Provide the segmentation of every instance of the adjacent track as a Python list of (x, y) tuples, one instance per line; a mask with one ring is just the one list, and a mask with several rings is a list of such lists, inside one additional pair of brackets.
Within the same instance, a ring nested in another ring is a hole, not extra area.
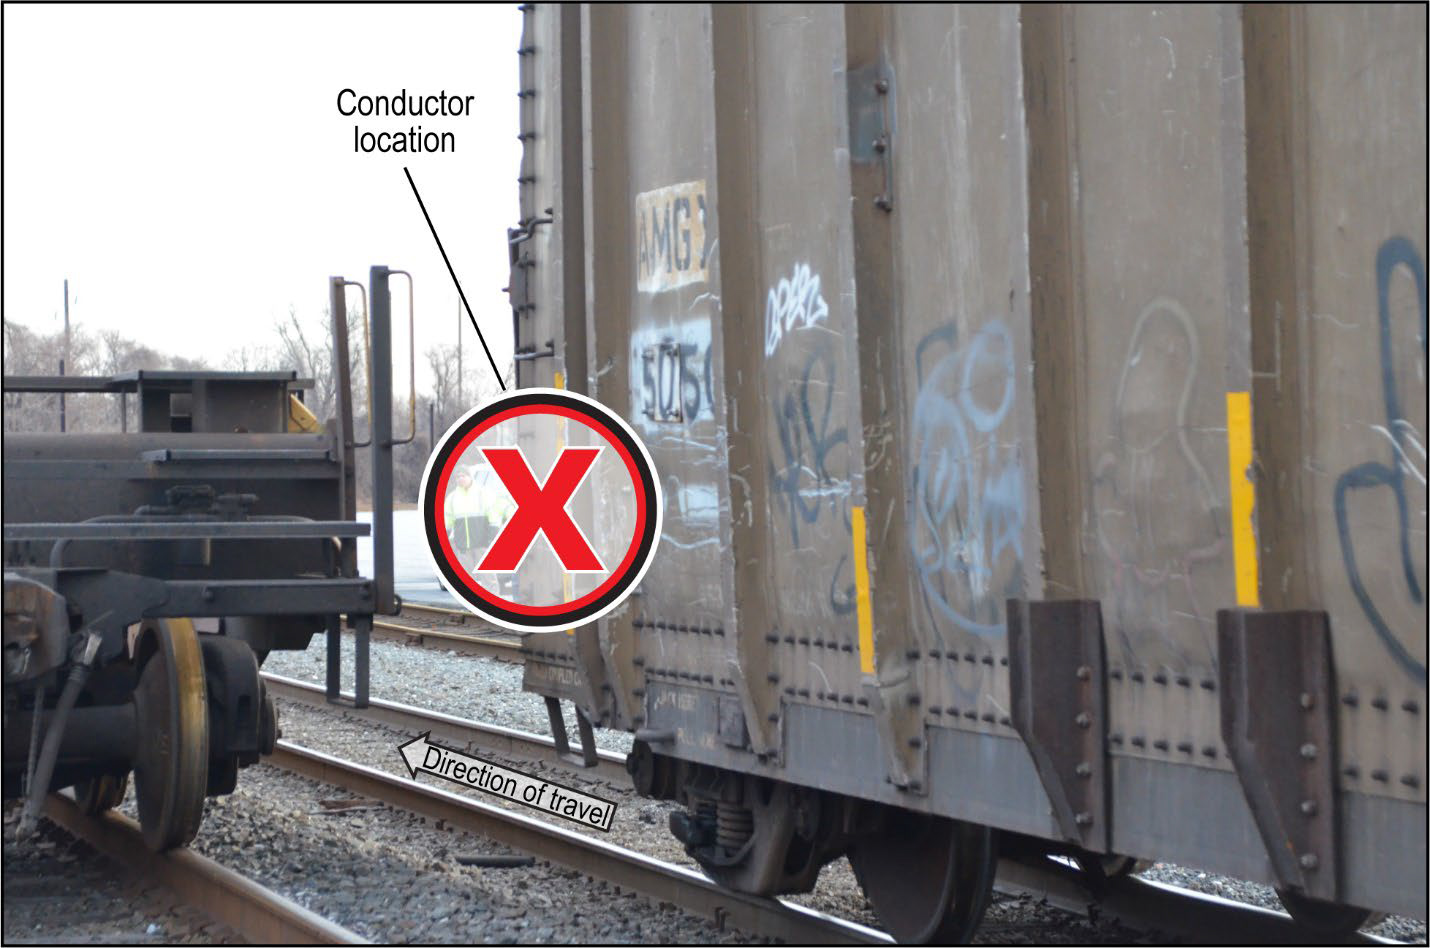
[(47, 800), (46, 816), (60, 827), (137, 876), (152, 878), (173, 892), (183, 902), (233, 930), (252, 944), (367, 944), (367, 940), (203, 856), (183, 848), (158, 854), (148, 851), (137, 823), (121, 814), (109, 812), (97, 817), (87, 817), (70, 798), (57, 794)]
[[(793, 941), (829, 940), (842, 931), (842, 941), (886, 940), (882, 934), (848, 922), (848, 928), (786, 934), (759, 926), (772, 919), (737, 914), (730, 900), (751, 899), (769, 911), (772, 903), (805, 913), (802, 907), (732, 893), (714, 886), (702, 876), (500, 808), (285, 744), (284, 756), (272, 761), (311, 777), (335, 783), (393, 805), (447, 821), (581, 871), (751, 931)], [(1083, 886), (1076, 871), (1050, 861), (1036, 865), (1004, 859), (1000, 861), (996, 888), (1005, 894), (1031, 896), (1070, 913), (1114, 919), (1136, 931), (1161, 933), (1206, 944), (1316, 944), (1316, 936), (1280, 912), (1135, 877), (1113, 880), (1098, 894)], [(428, 731), (438, 740), (502, 753), (553, 760), (554, 744), (549, 737), (447, 715), (397, 703), (374, 700), (366, 710), (343, 706), (341, 711), (416, 735)], [(276, 696), (317, 706), (327, 706), (322, 687), (280, 676), (264, 675), (269, 689)], [(675, 877), (648, 869), (602, 868), (602, 860), (612, 850), (700, 882), (697, 889), (683, 894)], [(596, 773), (615, 781), (627, 781), (623, 755), (600, 750)], [(1351, 944), (1397, 944), (1362, 933)], [(777, 922), (782, 926), (806, 924), (797, 916)], [(409, 797), (403, 787), (415, 787), (429, 796)], [(814, 912), (823, 925), (839, 921)], [(553, 831), (545, 838), (530, 823)], [(491, 829), (503, 820), (505, 829)], [(566, 842), (574, 836), (581, 844)], [(457, 816), (468, 805), (472, 810)]]
[(480, 618), (470, 612), (458, 608), (446, 607), (404, 600), (402, 604), (402, 612), (447, 619), (460, 624), (471, 624), (486, 627)]
[(460, 631), (386, 620), (374, 620), (373, 638), (432, 649), (490, 658), (516, 663), (523, 662), (520, 639), (509, 632), (492, 628), (470, 613), (461, 610), (404, 602), (399, 620), (404, 617), (444, 622), (450, 626), (472, 630)]

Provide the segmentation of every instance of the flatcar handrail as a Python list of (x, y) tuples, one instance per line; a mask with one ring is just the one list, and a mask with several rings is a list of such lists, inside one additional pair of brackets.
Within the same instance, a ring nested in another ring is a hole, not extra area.
[(8, 541), (37, 540), (160, 540), (183, 539), (307, 539), (337, 537), (365, 537), (371, 534), (371, 525), (365, 522), (339, 521), (283, 521), (279, 522), (227, 521), (168, 521), (137, 523), (6, 523), (3, 528), (3, 540)]
[(389, 275), (400, 275), (406, 278), (409, 286), (409, 376), (410, 384), (409, 407), (409, 434), (405, 439), (391, 441), (393, 447), (414, 441), (417, 430), (416, 414), (415, 369), (415, 288), (412, 276), (407, 270), (391, 269)]
[(364, 334), (365, 383), (368, 395), (367, 403), (368, 407), (369, 437), (363, 441), (352, 440), (348, 446), (355, 448), (366, 447), (372, 445), (371, 428), (373, 414), (372, 377), (371, 337), (366, 286), (360, 282), (341, 278), (342, 287), (354, 286), (359, 289), (362, 302), (362, 322)]

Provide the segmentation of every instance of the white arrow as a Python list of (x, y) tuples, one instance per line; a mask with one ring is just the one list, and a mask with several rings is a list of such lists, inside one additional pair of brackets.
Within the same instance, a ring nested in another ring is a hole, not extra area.
[(429, 731), (399, 746), (398, 750), (414, 780), (420, 770), (464, 786), (474, 788), (583, 825), (610, 831), (616, 808), (615, 803), (431, 743)]
[(411, 778), (415, 779), (421, 760), (429, 746), (427, 739), (430, 735), (430, 730), (420, 735), (416, 738), (399, 746), (399, 751), (409, 771)]

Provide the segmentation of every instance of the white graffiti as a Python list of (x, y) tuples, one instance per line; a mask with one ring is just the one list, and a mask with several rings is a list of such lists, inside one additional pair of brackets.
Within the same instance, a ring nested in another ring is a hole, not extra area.
[[(1413, 425), (1404, 418), (1396, 418), (1391, 426), (1400, 432), (1410, 448), (1409, 453), (1386, 426), (1370, 425), (1371, 429), (1385, 438), (1390, 444), (1399, 468), (1423, 486), (1427, 485), (1425, 466), (1427, 458), (1426, 448)], [(1416, 461), (1418, 454), (1418, 468)]]
[(798, 263), (790, 276), (779, 280), (776, 286), (770, 289), (767, 297), (765, 355), (772, 356), (785, 335), (798, 328), (810, 327), (827, 319), (829, 310), (826, 302), (821, 293), (821, 278), (805, 263)]

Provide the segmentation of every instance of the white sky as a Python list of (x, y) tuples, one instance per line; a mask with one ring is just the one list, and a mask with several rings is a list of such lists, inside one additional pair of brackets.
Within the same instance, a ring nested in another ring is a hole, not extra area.
[[(226, 351), (273, 341), (273, 325), (293, 308), (315, 326), (327, 303), (326, 277), (339, 274), (365, 282), (372, 263), (411, 270), (416, 276), (417, 350), (457, 338), (457, 294), (401, 170), (408, 164), (499, 365), (510, 357), (505, 230), (517, 221), (519, 11), (513, 6), (6, 6), (4, 10), (4, 318), (45, 332), (62, 327), (63, 278), (70, 278), (71, 320), (91, 330), (114, 328), (160, 350), (221, 362)], [(473, 117), (459, 119), (344, 118), (336, 110), (337, 93), (346, 86), (365, 93), (458, 93), (475, 95)], [(404, 131), (412, 124), (457, 135), (454, 155), (354, 155), (353, 122), (373, 130)], [(467, 365), (481, 358), (475, 334), (462, 317)], [(393, 283), (395, 317), (405, 308), (401, 283)], [(405, 363), (405, 333), (394, 333), (400, 364)]]

